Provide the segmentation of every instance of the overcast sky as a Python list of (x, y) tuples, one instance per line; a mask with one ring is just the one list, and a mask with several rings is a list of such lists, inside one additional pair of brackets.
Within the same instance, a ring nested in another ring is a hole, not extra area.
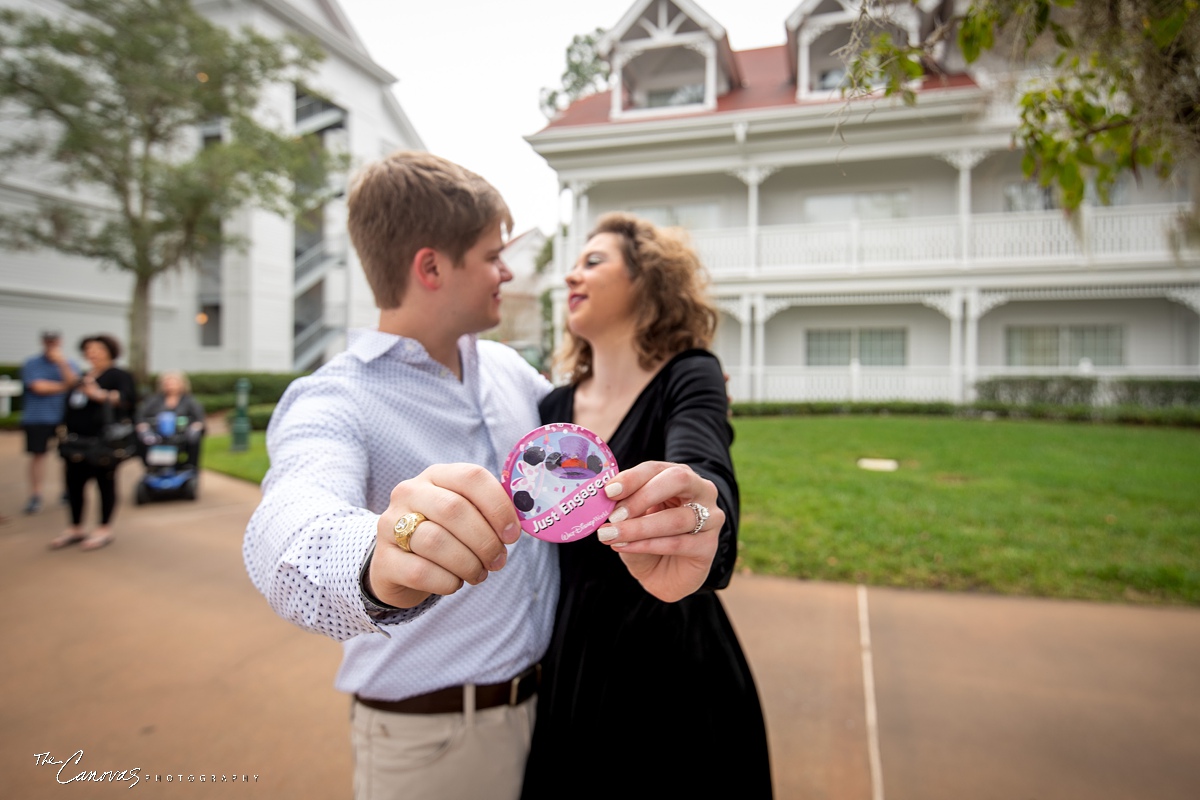
[[(475, 170), (499, 188), (513, 211), (517, 234), (536, 226), (551, 234), (559, 214), (555, 174), (522, 138), (547, 124), (537, 105), (540, 88), (559, 85), (565, 66), (565, 49), (575, 34), (614, 26), (635, 0), (510, 0), (338, 0), (375, 60), (399, 78), (393, 90), (429, 150)], [(698, 0), (698, 5), (726, 29), (732, 48), (739, 51), (785, 43), (784, 22), (801, 0)]]

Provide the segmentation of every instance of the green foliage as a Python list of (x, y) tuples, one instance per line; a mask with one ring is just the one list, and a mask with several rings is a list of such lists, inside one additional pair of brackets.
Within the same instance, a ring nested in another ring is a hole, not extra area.
[(252, 430), (259, 431), (265, 431), (269, 425), (270, 419), (277, 404), (271, 403), (269, 404), (260, 404), (252, 405), (247, 408), (247, 416)]
[[(71, 13), (47, 15), (10, 9), (0, 10), (0, 100), (24, 109), (32, 123), (11, 128), (2, 155), (9, 158), (37, 156), (54, 162), (63, 187), (99, 189), (113, 205), (111, 214), (87, 211), (77, 204), (45, 199), (35, 213), (8, 213), (0, 219), (0, 238), (8, 247), (46, 247), (128, 271), (135, 276), (130, 315), (130, 366), (140, 382), (146, 375), (149, 284), (161, 274), (196, 262), (203, 254), (221, 246), (237, 247), (245, 242), (222, 229), (221, 220), (248, 203), (287, 215), (324, 199), (324, 174), (342, 161), (328, 154), (318, 137), (299, 138), (263, 126), (254, 118), (265, 86), (299, 79), (321, 55), (314, 40), (292, 37), (277, 41), (246, 29), (235, 34), (197, 14), (189, 0), (63, 0)], [(220, 137), (201, 142), (201, 127), (222, 131)]]
[(1200, 407), (1200, 380), (1137, 378), (1129, 378), (1114, 382), (1112, 391), (1117, 405), (1151, 409), (1181, 407)]
[(561, 77), (561, 86), (557, 88), (544, 88), (540, 90), (539, 105), (542, 111), (548, 118), (552, 118), (573, 102), (587, 95), (606, 89), (610, 71), (608, 63), (601, 59), (596, 50), (596, 44), (605, 31), (598, 27), (593, 33), (576, 35), (566, 50), (566, 68)]
[(250, 382), (248, 402), (249, 406), (262, 405), (273, 405), (277, 403), (290, 383), (308, 373), (260, 373), (215, 372), (189, 374), (193, 393), (208, 413), (236, 408), (236, 384), (239, 379), (246, 378)]
[[(1200, 509), (1195, 502), (1194, 476), (1200, 473), (1200, 431), (1001, 420), (847, 416), (735, 419), (734, 459), (741, 491), (740, 559), (744, 567), (760, 573), (878, 585), (1143, 603), (1200, 604)], [(868, 472), (855, 466), (862, 457), (891, 458), (900, 462), (895, 473)]]
[(237, 452), (231, 450), (231, 438), (229, 434), (205, 436), (202, 440), (201, 466), (204, 468), (254, 483), (261, 483), (269, 467), (269, 459), (266, 448), (264, 432), (252, 431), (249, 436), (246, 450)]
[(1016, 377), (1001, 377), (978, 381), (975, 386), (978, 400), (982, 404), (996, 403), (1008, 405), (1031, 406), (1043, 405), (1060, 406), (1092, 406), (1095, 402), (1098, 383), (1096, 378), (1064, 376), (1020, 376)]
[[(1013, 139), (1025, 151), (1022, 163), (1026, 176), (1059, 190), (1064, 208), (1075, 210), (1083, 201), (1090, 184), (1105, 203), (1117, 177), (1149, 171), (1165, 178), (1200, 158), (1200, 0), (1114, 0), (1104, 3), (1075, 3), (1071, 0), (971, 0), (960, 15), (948, 11), (957, 4), (943, 3), (930, 18), (935, 23), (922, 41), (912, 42), (876, 33), (890, 22), (888, 4), (865, 7), (849, 46), (841, 51), (851, 80), (847, 92), (852, 96), (877, 91), (916, 102), (910, 83), (916, 63), (935, 70), (933, 53), (954, 41), (968, 64), (993, 51), (1020, 67), (1025, 58), (1042, 67), (1043, 77), (1025, 86), (1018, 104), (1021, 120)], [(1185, 234), (1200, 233), (1200, 222), (1195, 213), (1184, 221)]]

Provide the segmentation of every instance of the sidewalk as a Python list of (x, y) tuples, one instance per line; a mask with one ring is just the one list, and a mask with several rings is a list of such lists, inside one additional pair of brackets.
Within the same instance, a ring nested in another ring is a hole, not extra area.
[[(872, 799), (871, 742), (878, 742), (877, 783), (888, 800), (1200, 798), (1200, 609), (1164, 609), (872, 589), (863, 609), (857, 587), (738, 575), (724, 596), (757, 678), (768, 722), (778, 798)], [(24, 469), (21, 434), (0, 435), (0, 618), (5, 656), (0, 678), (0, 798), (63, 798), (56, 766), (36, 765), (39, 752), (64, 761), (82, 748), (84, 755), (61, 772), (63, 781), (81, 772), (140, 768), (139, 790), (161, 796), (349, 797), (351, 767), (347, 731), (348, 701), (331, 688), (341, 651), (336, 643), (299, 630), (276, 618), (245, 576), (240, 552), (243, 527), (258, 500), (258, 487), (206, 472), (198, 500), (135, 506), (129, 500), (140, 466), (123, 465), (115, 544), (97, 552), (47, 551), (46, 544), (63, 526), (65, 512), (53, 507), (34, 517), (23, 517)], [(74, 795), (128, 797), (129, 782), (77, 786)], [(866, 711), (872, 682), (878, 725), (869, 730)], [(698, 742), (720, 764), (720, 742)], [(863, 617), (872, 669), (864, 672)], [(51, 498), (60, 491), (58, 470), (52, 470)]]

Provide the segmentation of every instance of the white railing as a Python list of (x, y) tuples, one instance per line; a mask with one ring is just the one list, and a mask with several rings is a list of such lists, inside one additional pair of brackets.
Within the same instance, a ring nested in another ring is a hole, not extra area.
[(737, 367), (726, 368), (730, 375), (729, 392), (735, 401), (755, 400), (755, 385), (761, 386), (757, 400), (769, 402), (806, 401), (814, 402), (871, 401), (960, 402), (972, 399), (972, 389), (975, 382), (995, 377), (1014, 376), (1049, 376), (1094, 377), (1099, 380), (1098, 403), (1110, 402), (1112, 395), (1108, 387), (1113, 381), (1125, 378), (1200, 378), (1200, 366), (1091, 367), (1086, 369), (976, 366), (971, 377), (947, 367), (798, 367), (772, 366), (757, 370)]
[[(714, 277), (760, 274), (771, 275), (931, 268), (965, 269), (1001, 265), (1082, 265), (1109, 260), (1132, 260), (1162, 264), (1175, 258), (1171, 235), (1174, 224), (1187, 207), (1184, 203), (1080, 209), (1072, 218), (1059, 211), (1019, 213), (976, 214), (968, 218), (965, 228), (959, 216), (917, 217), (900, 220), (878, 220), (760, 227), (753, 242), (750, 228), (695, 231), (691, 236), (705, 265)], [(964, 260), (963, 234), (969, 241)]]

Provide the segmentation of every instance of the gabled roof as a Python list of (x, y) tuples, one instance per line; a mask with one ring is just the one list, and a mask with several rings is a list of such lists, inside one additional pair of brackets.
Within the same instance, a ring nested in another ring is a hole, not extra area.
[(741, 84), (742, 77), (728, 39), (726, 30), (692, 0), (636, 0), (613, 28), (608, 31), (597, 41), (596, 52), (604, 58), (609, 58), (613, 51), (619, 48), (624, 39), (652, 5), (663, 3), (669, 3), (687, 17), (716, 43), (719, 62), (726, 73), (731, 87)]
[[(785, 44), (769, 47), (732, 53), (743, 76), (743, 84), (718, 97), (716, 110), (710, 111), (697, 111), (692, 114), (671, 114), (671, 118), (686, 118), (746, 110), (797, 106), (796, 89), (788, 63), (788, 48)], [(643, 115), (635, 119), (610, 120), (611, 92), (607, 91), (580, 98), (546, 126), (543, 130), (585, 125), (620, 124), (649, 119)], [(922, 91), (977, 85), (970, 77), (965, 75), (926, 78)], [(839, 97), (831, 100), (812, 100), (805, 103), (840, 103), (845, 101)]]

